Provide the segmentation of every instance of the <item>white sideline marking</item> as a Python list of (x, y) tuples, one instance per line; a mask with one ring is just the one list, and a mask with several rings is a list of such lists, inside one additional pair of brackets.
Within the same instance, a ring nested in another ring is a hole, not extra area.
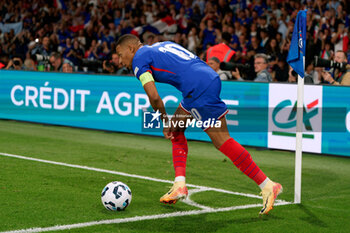
[[(0, 155), (8, 157), (18, 158), (21, 159), (33, 161), (57, 165), (69, 167), (82, 169), (106, 173), (135, 178), (153, 181), (157, 182), (168, 183), (172, 184), (174, 182), (173, 181), (155, 178), (144, 176), (133, 174), (126, 173), (103, 169), (85, 166), (79, 165), (70, 164), (66, 163), (47, 160), (40, 159), (36, 158), (17, 155), (5, 153), (0, 152)], [(186, 184), (187, 187), (197, 188), (200, 189), (204, 189), (207, 191), (215, 191), (230, 194), (248, 197), (260, 199), (263, 197), (256, 195), (236, 192), (234, 192), (222, 189), (209, 187), (190, 184)], [(281, 200), (276, 200), (277, 203)]]
[[(263, 206), (260, 204), (249, 204), (251, 205), (246, 205), (230, 207), (211, 209), (198, 210), (186, 211), (182, 211), (166, 214), (151, 215), (131, 217), (129, 218), (113, 219), (96, 221), (81, 223), (65, 225), (60, 225), (51, 227), (41, 228), (33, 228), (17, 230), (12, 231), (0, 232), (1, 233), (32, 233), (63, 230), (68, 230), (70, 229), (87, 227), (99, 225), (124, 223), (140, 221), (148, 220), (161, 219), (173, 217), (186, 216), (193, 215), (197, 215), (209, 213), (225, 212), (228, 211), (244, 209), (253, 208)], [(293, 203), (284, 202), (282, 203), (277, 203), (274, 205), (287, 205)]]

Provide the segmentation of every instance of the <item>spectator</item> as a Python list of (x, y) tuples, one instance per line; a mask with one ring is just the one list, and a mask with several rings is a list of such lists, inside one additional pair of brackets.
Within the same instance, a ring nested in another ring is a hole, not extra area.
[(319, 55), (322, 59), (327, 59), (332, 60), (333, 58), (333, 50), (331, 41), (326, 39), (327, 35), (325, 33), (321, 32), (320, 31), (321, 43), (321, 51)]
[(84, 53), (80, 46), (78, 39), (75, 39), (73, 43), (73, 46), (70, 52), (69, 56), (69, 60), (72, 61), (75, 66), (80, 66), (82, 62), (83, 56), (84, 58)]
[(232, 37), (229, 33), (225, 32), (223, 33), (222, 34), (222, 43), (219, 44), (211, 47), (206, 51), (204, 59), (208, 62), (210, 58), (215, 57), (221, 62), (223, 61), (227, 62), (234, 58), (235, 51), (233, 50), (228, 46), (230, 42)]
[(337, 31), (332, 34), (332, 40), (331, 40), (334, 45), (334, 50), (335, 52), (340, 50), (343, 51), (348, 51), (348, 47), (349, 41), (347, 28), (345, 28), (345, 24), (342, 22), (341, 22), (338, 24)]
[(220, 60), (216, 57), (210, 57), (207, 63), (215, 72), (217, 72), (221, 80), (223, 81), (231, 79), (231, 76), (229, 72), (228, 71), (224, 71), (220, 69)]
[(73, 71), (73, 67), (71, 62), (64, 61), (63, 65), (62, 66), (62, 72), (65, 73), (72, 73)]
[(21, 56), (15, 56), (14, 58), (10, 60), (5, 69), (10, 70), (24, 70), (23, 62), (21, 58), (19, 57)]
[(55, 72), (61, 71), (63, 61), (62, 63), (62, 59), (63, 60), (60, 54), (61, 53), (56, 52), (53, 52), (50, 57), (49, 60), (49, 61), (52, 66), (53, 71), (57, 71)]
[(265, 52), (265, 49), (262, 47), (261, 47), (258, 37), (251, 37), (251, 42), (249, 47), (248, 48), (248, 58), (252, 58), (256, 55), (254, 54), (263, 53)]
[(250, 37), (254, 37), (258, 36), (257, 33), (257, 24), (253, 23), (252, 23), (250, 27)]
[(239, 46), (236, 50), (235, 59), (236, 62), (239, 62), (244, 64), (246, 63), (248, 59), (247, 55), (248, 47), (248, 42), (245, 36), (246, 35), (240, 35), (239, 38)]
[(104, 60), (108, 58), (110, 54), (110, 51), (107, 41), (104, 41), (100, 47), (98, 49), (98, 58), (102, 60)]
[(105, 60), (103, 63), (103, 72), (106, 73), (120, 75), (126, 74), (130, 74), (130, 73), (127, 68), (123, 67), (119, 62), (119, 57), (116, 52), (113, 52), (111, 55), (111, 60)]
[[(329, 83), (333, 85), (345, 85), (349, 86), (350, 84), (350, 71), (349, 66), (348, 64), (345, 70), (335, 69), (331, 69), (330, 72), (323, 71), (322, 74), (323, 79)], [(348, 62), (347, 57), (345, 52), (341, 50), (338, 50), (335, 54), (334, 61), (340, 63), (346, 63)], [(333, 76), (330, 74), (333, 73)]]
[(279, 33), (281, 34), (283, 39), (285, 39), (287, 37), (288, 29), (287, 25), (287, 21), (286, 17), (287, 18), (286, 14), (282, 14), (279, 20), (278, 34)]
[(83, 49), (85, 47), (86, 43), (86, 39), (84, 35), (84, 30), (80, 30), (78, 33), (77, 41), (80, 43), (78, 44), (82, 46)]
[(340, 4), (338, 1), (330, 0), (327, 4), (327, 6), (325, 6), (329, 9), (333, 9), (336, 10), (337, 8)]
[[(246, 56), (245, 57), (246, 63), (253, 67), (254, 67), (254, 56), (257, 54), (261, 53), (265, 53), (265, 49), (260, 46), (260, 43), (257, 37), (251, 37), (250, 45), (247, 48)], [(252, 69), (249, 73), (248, 71), (247, 78), (250, 80), (254, 80), (255, 74), (253, 70)]]
[(99, 56), (98, 55), (97, 53), (98, 45), (95, 39), (93, 40), (92, 41), (90, 47), (85, 53), (84, 57), (89, 59), (90, 60), (97, 60)]
[[(73, 53), (77, 51), (74, 44), (77, 39), (80, 43), (78, 53), (85, 52), (85, 57), (100, 63), (109, 56), (110, 52), (115, 50), (113, 44), (116, 38), (123, 34), (138, 31), (140, 36), (145, 34), (143, 30), (146, 26), (149, 32), (153, 33), (155, 37), (143, 38), (147, 45), (160, 41), (167, 40), (175, 40), (196, 54), (202, 54), (209, 47), (220, 43), (223, 32), (230, 32), (231, 38), (228, 45), (235, 51), (233, 62), (254, 65), (254, 55), (258, 53), (265, 53), (272, 57), (270, 64), (271, 74), (284, 70), (284, 75), (274, 76), (274, 80), (283, 80), (287, 77), (285, 61), (276, 58), (276, 50), (281, 52), (283, 60), (289, 51), (291, 37), (297, 12), (305, 7), (310, 9), (307, 22), (307, 60), (311, 60), (313, 55), (319, 55), (327, 59), (333, 59), (335, 50), (349, 51), (349, 39), (350, 9), (346, 1), (307, 0), (304, 7), (299, 1), (220, 1), (199, 0), (169, 1), (111, 1), (107, 2), (94, 0), (90, 1), (67, 2), (67, 10), (56, 9), (51, 3), (39, 5), (37, 0), (31, 3), (21, 0), (17, 0), (15, 5), (12, 1), (4, 1), (0, 3), (0, 52), (2, 57), (13, 57), (17, 54), (21, 54), (23, 60), (26, 53), (48, 56), (53, 52), (59, 52), (58, 47), (70, 47), (64, 51), (64, 56), (73, 61), (74, 65), (80, 66), (79, 58)], [(38, 70), (46, 70), (45, 59), (39, 61)], [(24, 68), (33, 69), (31, 60), (26, 59)], [(253, 71), (243, 78), (254, 79), (255, 75)], [(278, 45), (271, 51), (270, 44), (275, 44), (275, 39)], [(71, 45), (66, 46), (67, 37), (71, 39)], [(2, 61), (6, 68), (9, 61)], [(314, 72), (311, 65), (310, 72)], [(268, 32), (266, 37), (264, 30)]]
[(317, 83), (318, 85), (319, 81), (319, 78), (318, 73), (314, 70), (314, 66), (312, 62), (309, 62), (305, 65), (306, 67), (304, 75), (305, 75), (304, 78), (304, 83), (310, 83), (308, 84)]
[(254, 56), (254, 69), (257, 74), (257, 76), (254, 80), (254, 81), (259, 82), (271, 82), (272, 80), (272, 78), (270, 74), (267, 70), (268, 66), (268, 59), (266, 55), (264, 54), (259, 53)]
[(270, 7), (271, 10), (274, 15), (277, 19), (280, 18), (281, 14), (281, 10), (279, 9), (277, 5), (276, 0), (272, 0), (270, 4), (271, 4)]
[(200, 43), (199, 38), (197, 34), (197, 29), (196, 27), (192, 27), (189, 33), (188, 38), (188, 42), (187, 49), (192, 52), (196, 53), (198, 46), (199, 48)]
[[(67, 59), (63, 58), (62, 58), (61, 54), (57, 52), (53, 52), (50, 56), (49, 61), (52, 66), (51, 70), (57, 72), (62, 72), (63, 70), (63, 64), (68, 64), (72, 67), (74, 67), (73, 63)], [(71, 69), (65, 65), (65, 70), (68, 71)]]
[[(214, 22), (213, 19), (208, 19), (207, 24), (204, 23), (204, 26), (201, 27), (200, 38), (202, 39), (203, 43), (203, 50), (205, 50), (206, 49), (208, 45), (212, 45), (216, 44), (217, 32), (214, 26)], [(203, 20), (202, 23), (200, 24), (203, 24)]]
[(272, 71), (271, 76), (272, 76), (274, 81), (283, 82), (287, 82), (289, 77), (288, 71), (289, 73), (289, 67), (287, 63), (286, 64), (286, 59), (280, 55), (277, 59), (277, 63), (275, 63), (272, 67)]
[(24, 69), (27, 70), (32, 71), (36, 71), (37, 69), (37, 68), (34, 61), (31, 57), (29, 51), (26, 55), (26, 58), (24, 62)]
[(266, 29), (261, 29), (260, 32), (260, 36), (261, 40), (260, 45), (262, 48), (265, 48), (269, 40), (269, 38), (268, 33)]
[(71, 38), (66, 38), (66, 43), (62, 46), (61, 51), (62, 54), (64, 58), (69, 59), (70, 61), (72, 54), (73, 56), (73, 52), (72, 50), (73, 46), (71, 40)]
[(270, 62), (269, 65), (271, 66), (275, 65), (277, 62), (278, 58), (282, 58), (282, 53), (281, 55), (280, 49), (275, 38), (271, 38), (273, 39), (270, 39), (266, 47), (266, 53), (269, 57), (269, 60), (273, 62)]
[(257, 35), (260, 41), (261, 40), (264, 38), (261, 38), (261, 33), (259, 33), (263, 30), (267, 32), (265, 33), (267, 33), (269, 25), (267, 23), (267, 17), (265, 16), (260, 16), (258, 19), (257, 31)]
[[(37, 46), (32, 50), (32, 54), (37, 54), (45, 56), (49, 56), (51, 52), (50, 45), (50, 41), (49, 37), (45, 36), (46, 37), (43, 37), (41, 44), (37, 44)], [(39, 42), (39, 40), (35, 41), (38, 42)]]
[(270, 20), (268, 28), (268, 35), (272, 36), (276, 36), (276, 35), (278, 32), (279, 25), (276, 18), (275, 17), (271, 17)]

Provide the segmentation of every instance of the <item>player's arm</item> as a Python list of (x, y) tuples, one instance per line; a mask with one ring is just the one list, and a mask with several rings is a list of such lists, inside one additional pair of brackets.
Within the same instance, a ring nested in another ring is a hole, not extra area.
[[(142, 84), (151, 104), (151, 105), (155, 111), (160, 110), (158, 111), (162, 114), (161, 116), (162, 120), (163, 118), (166, 124), (169, 120), (166, 113), (163, 101), (160, 97), (156, 88), (152, 74), (148, 72), (144, 72), (139, 78)], [(164, 136), (168, 139), (172, 139), (172, 135), (168, 132), (164, 132)]]
[(156, 88), (152, 74), (148, 72), (144, 72), (139, 78), (149, 99), (152, 106), (155, 111), (159, 110), (162, 114), (162, 118), (165, 117), (166, 117), (166, 113), (162, 99), (160, 97)]

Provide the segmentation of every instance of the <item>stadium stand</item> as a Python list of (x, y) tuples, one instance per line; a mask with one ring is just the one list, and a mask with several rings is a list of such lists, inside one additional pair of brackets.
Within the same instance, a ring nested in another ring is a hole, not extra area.
[[(0, 2), (0, 69), (17, 69), (47, 71), (54, 69), (49, 60), (52, 52), (60, 53), (63, 58), (70, 61), (74, 72), (98, 72), (111, 73), (104, 64), (113, 63), (112, 54), (115, 50), (115, 42), (122, 34), (131, 33), (138, 36), (144, 43), (150, 45), (160, 41), (171, 40), (181, 45), (203, 58), (208, 47), (221, 43), (223, 32), (228, 32), (232, 36), (229, 46), (235, 51), (234, 62), (241, 64), (249, 64), (254, 68), (254, 56), (258, 53), (266, 53), (269, 58), (269, 66), (268, 70), (275, 82), (293, 82), (293, 73), (289, 71), (288, 66), (285, 62), (289, 47), (295, 19), (297, 12), (302, 9), (309, 9), (307, 19), (307, 30), (306, 67), (312, 63), (314, 56), (318, 56), (324, 59), (333, 60), (335, 52), (341, 50), (345, 52), (349, 60), (349, 40), (348, 33), (350, 21), (349, 2), (345, 0), (339, 1), (317, 0), (288, 1), (274, 0), (267, 1), (259, 0), (234, 0), (230, 1), (184, 0), (74, 0), (70, 1), (64, 0), (5, 0)], [(322, 78), (322, 68), (311, 67), (308, 71), (309, 78), (315, 84), (329, 83)], [(250, 72), (244, 79), (254, 80), (256, 76), (255, 72)], [(119, 67), (115, 66), (115, 73), (127, 73), (118, 71)]]

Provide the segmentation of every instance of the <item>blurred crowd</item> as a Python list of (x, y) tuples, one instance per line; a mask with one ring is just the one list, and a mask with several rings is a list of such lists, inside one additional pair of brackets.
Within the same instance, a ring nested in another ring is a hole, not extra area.
[[(0, 69), (28, 70), (70, 72), (90, 72), (118, 74), (131, 74), (129, 70), (120, 67), (118, 56), (115, 52), (115, 43), (120, 36), (127, 33), (136, 34), (145, 45), (167, 40), (171, 40), (185, 47), (207, 62), (212, 68), (218, 72), (223, 80), (245, 80), (287, 82), (296, 82), (296, 75), (286, 62), (295, 20), (299, 10), (308, 9), (307, 19), (306, 70), (306, 83), (326, 83), (347, 85), (346, 68), (339, 72), (333, 67), (314, 67), (314, 56), (324, 59), (346, 64), (350, 59), (349, 46), (350, 3), (346, 1), (313, 0), (249, 0), (214, 1), (206, 0), (40, 0), (1, 0), (0, 5)], [(222, 59), (207, 56), (210, 47), (224, 42), (233, 52), (229, 62), (247, 66), (235, 68), (231, 71), (222, 71), (219, 66)]]

